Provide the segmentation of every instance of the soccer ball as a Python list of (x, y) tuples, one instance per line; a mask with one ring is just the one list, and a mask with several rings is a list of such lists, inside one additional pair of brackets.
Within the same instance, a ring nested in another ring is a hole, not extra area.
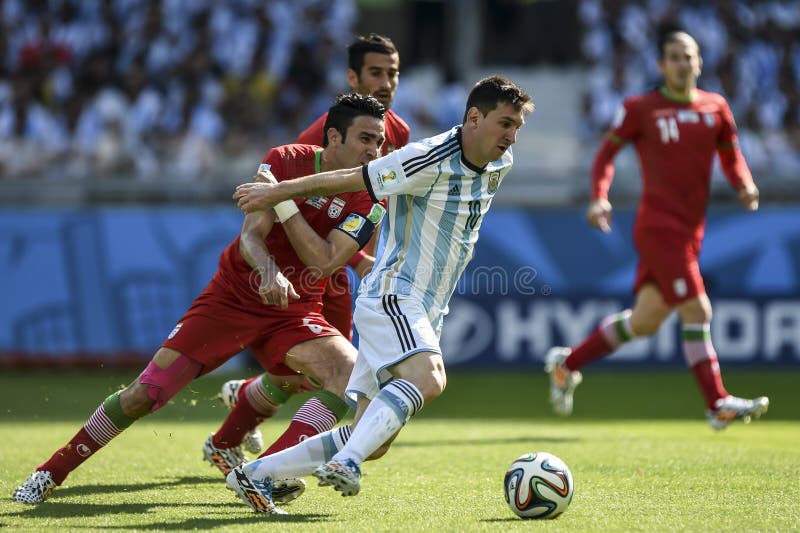
[(510, 465), (504, 478), (504, 493), (505, 499), (512, 511), (522, 518), (555, 518), (566, 510), (572, 499), (574, 492), (573, 478), (568, 466), (559, 458), (547, 452), (533, 452), (521, 456)]

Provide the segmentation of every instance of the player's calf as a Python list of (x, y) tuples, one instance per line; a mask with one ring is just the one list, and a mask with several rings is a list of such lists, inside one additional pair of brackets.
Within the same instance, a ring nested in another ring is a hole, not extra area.
[[(225, 406), (232, 410), (238, 402), (238, 398), (240, 390), (246, 380), (229, 380), (222, 385), (218, 398), (222, 401)], [(249, 452), (253, 454), (260, 454), (264, 447), (264, 442), (262, 433), (258, 428), (254, 428), (246, 433), (242, 441), (242, 447)]]

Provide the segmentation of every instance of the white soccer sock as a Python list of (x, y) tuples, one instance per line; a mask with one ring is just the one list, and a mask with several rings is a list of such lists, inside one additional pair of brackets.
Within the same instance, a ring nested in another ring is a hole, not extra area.
[(350, 436), (350, 426), (343, 426), (327, 432), (316, 435), (303, 441), (296, 445), (276, 453), (245, 464), (242, 469), (250, 476), (256, 479), (263, 479), (268, 476), (274, 479), (282, 479), (309, 475), (320, 465), (330, 460), (345, 444)]
[(351, 459), (360, 464), (399, 430), (418, 411), (422, 408), (424, 401), (423, 395), (413, 383), (402, 379), (395, 379), (388, 384), (378, 393), (364, 412), (346, 445), (332, 458), (336, 460)]

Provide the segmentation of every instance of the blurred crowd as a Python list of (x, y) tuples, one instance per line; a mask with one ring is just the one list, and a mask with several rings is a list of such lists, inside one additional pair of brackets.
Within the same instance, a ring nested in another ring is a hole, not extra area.
[(144, 180), (171, 177), (197, 178), (228, 159), (252, 150), (259, 159), (270, 143), (287, 143), (328, 107), (331, 95), (342, 90), (346, 65), (345, 48), (352, 38), (356, 11), (354, 0), (153, 0), (0, 0), (0, 177), (7, 180), (33, 175), (61, 178), (90, 176), (134, 176)]
[[(346, 47), (352, 39), (358, 12), (354, 0), (0, 0), (0, 180), (12, 180), (34, 175), (56, 179), (92, 177), (134, 177), (144, 180), (213, 178), (223, 173), (240, 178), (269, 146), (289, 142), (329, 106), (332, 96), (345, 89)], [(699, 41), (704, 62), (700, 88), (721, 92), (728, 98), (738, 123), (742, 148), (755, 174), (778, 176), (800, 176), (800, 39), (800, 2), (795, 0), (620, 0), (577, 0), (577, 15), (583, 28), (582, 59), (589, 73), (584, 91), (579, 134), (581, 142), (598, 140), (625, 96), (653, 88), (658, 81), (656, 39), (659, 30), (671, 26), (685, 28)], [(467, 88), (450, 69), (435, 67), (435, 76), (413, 76), (400, 52), (404, 73), (393, 108), (411, 124), (416, 137), (458, 124)], [(420, 99), (418, 94), (436, 94), (435, 98)]]
[(700, 88), (721, 93), (728, 99), (737, 122), (742, 149), (754, 173), (762, 175), (797, 176), (800, 172), (800, 38), (800, 2), (789, 0), (767, 0), (756, 2), (737, 0), (648, 0), (630, 1), (580, 0), (579, 16), (584, 28), (582, 55), (590, 70), (589, 82), (583, 100), (581, 135), (584, 139), (595, 138), (608, 127), (616, 109), (626, 96), (643, 92), (656, 86), (659, 75), (656, 64), (658, 32), (670, 28), (681, 28), (692, 34), (699, 43), (703, 60), (703, 70), (699, 80)]

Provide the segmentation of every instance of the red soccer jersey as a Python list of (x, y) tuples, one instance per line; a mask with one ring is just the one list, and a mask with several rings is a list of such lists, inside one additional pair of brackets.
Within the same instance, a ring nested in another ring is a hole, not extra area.
[[(610, 135), (611, 141), (621, 144), (630, 141), (634, 143), (639, 158), (643, 180), (643, 193), (637, 216), (637, 226), (667, 228), (699, 238), (703, 235), (714, 153), (719, 150), (721, 155), (732, 150), (738, 155), (737, 164), (723, 165), (728, 179), (735, 188), (753, 181), (738, 149), (735, 123), (728, 104), (720, 94), (699, 90), (693, 101), (676, 100), (664, 88), (626, 99), (614, 120)], [(605, 197), (613, 177), (613, 168), (602, 164), (599, 153), (593, 173), (593, 197)]]
[[(373, 210), (374, 205), (367, 191), (339, 193), (331, 197), (316, 197), (295, 199), (301, 214), (312, 228), (324, 238), (335, 228), (342, 230), (363, 246), (373, 232), (378, 212), (382, 213), (382, 209)], [(328, 278), (316, 281), (297, 255), (280, 223), (276, 222), (265, 240), (266, 245), (275, 262), (303, 300), (310, 299), (320, 301)], [(312, 145), (292, 144), (271, 149), (262, 162), (271, 165), (271, 171), (279, 181), (310, 175), (320, 171), (321, 149)], [(257, 291), (259, 280), (239, 251), (239, 236), (222, 252), (216, 276), (243, 297), (260, 301)]]
[[(403, 147), (408, 143), (410, 134), (410, 128), (405, 121), (391, 110), (387, 110), (385, 116), (385, 135), (386, 139), (381, 149), (382, 155), (386, 155), (396, 149)], [(321, 146), (324, 134), (323, 129), (327, 114), (326, 112), (300, 134), (296, 141), (297, 143), (317, 145)]]

